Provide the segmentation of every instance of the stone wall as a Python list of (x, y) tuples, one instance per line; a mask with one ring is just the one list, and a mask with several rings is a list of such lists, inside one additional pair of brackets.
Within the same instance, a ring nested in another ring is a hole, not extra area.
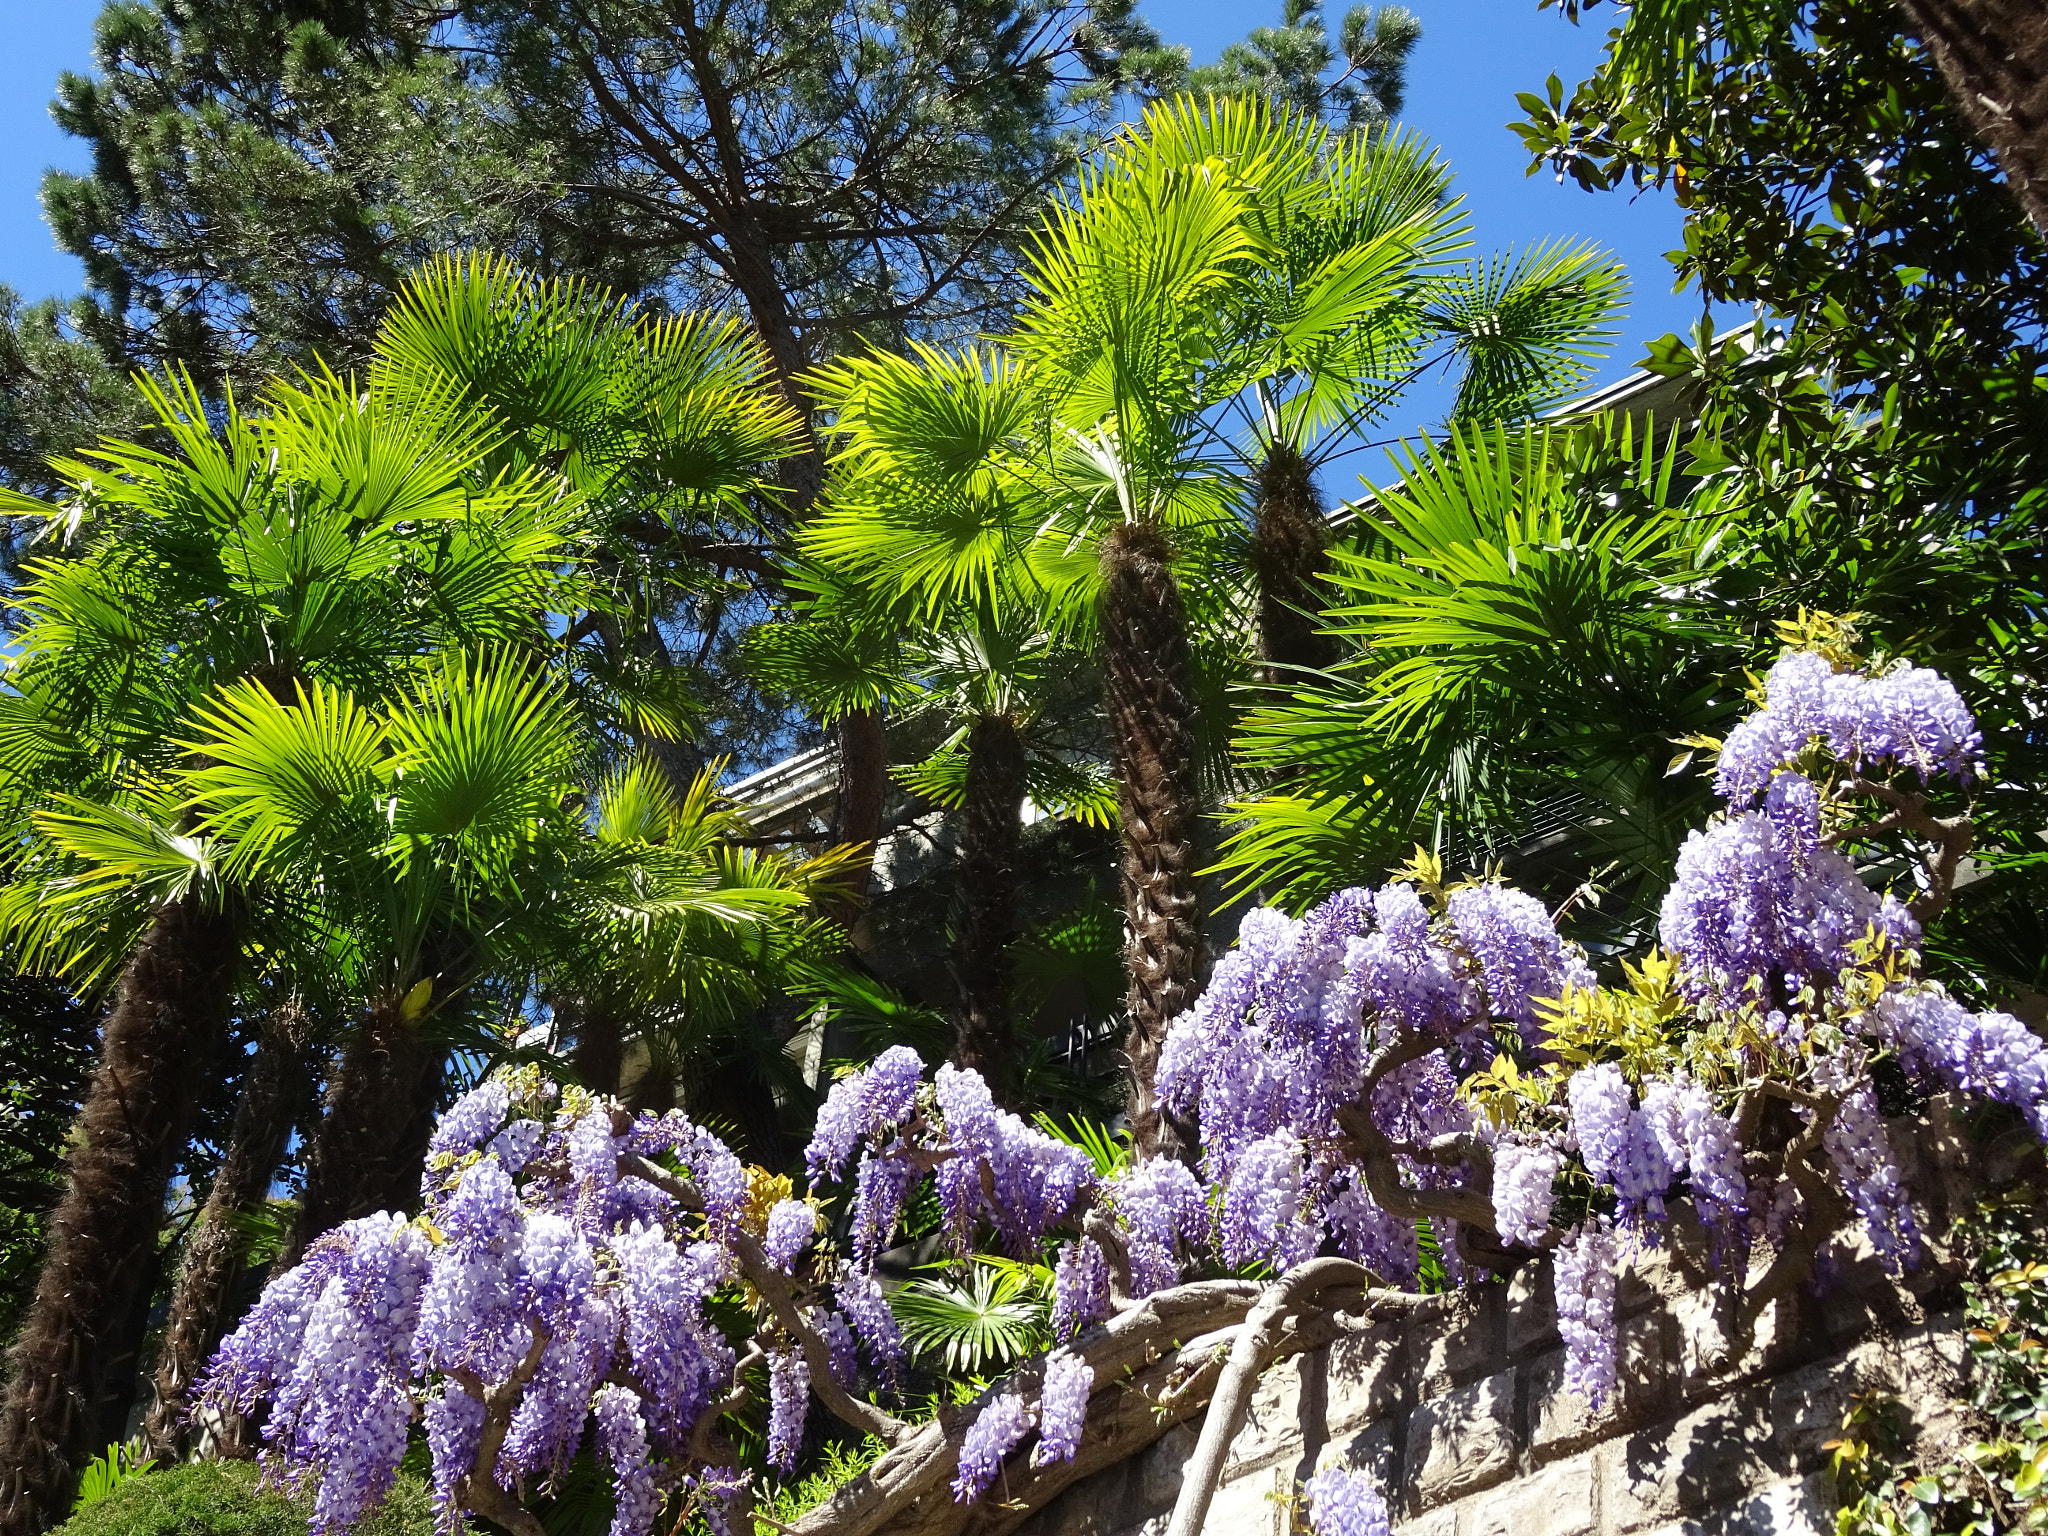
[[(1207, 1536), (1288, 1536), (1291, 1499), (1312, 1472), (1334, 1464), (1370, 1472), (1390, 1503), (1396, 1531), (1421, 1536), (1762, 1536), (1769, 1532), (1832, 1536), (1836, 1506), (1825, 1445), (1838, 1436), (1850, 1397), (1876, 1391), (1903, 1399), (1926, 1446), (1953, 1443), (1963, 1426), (1952, 1403), (1964, 1357), (1957, 1276), (1935, 1255), (1896, 1286), (1866, 1252), (1848, 1254), (1825, 1296), (1802, 1291), (1775, 1304), (1757, 1329), (1753, 1349), (1731, 1362), (1716, 1321), (1702, 1234), (1677, 1209), (1673, 1243), (1632, 1263), (1619, 1285), (1621, 1381), (1598, 1415), (1565, 1386), (1548, 1259), (1521, 1270), (1510, 1282), (1434, 1297), (1399, 1320), (1380, 1323), (1274, 1367), (1263, 1377), (1204, 1529)], [(1195, 1420), (1120, 1465), (1077, 1484), (1018, 1528), (1019, 1536), (1161, 1536), (1200, 1426)], [(1977, 1181), (1960, 1167), (1983, 1156), (1949, 1132), (1940, 1107), (1925, 1120), (1893, 1129), (1927, 1232), (1945, 1232)]]

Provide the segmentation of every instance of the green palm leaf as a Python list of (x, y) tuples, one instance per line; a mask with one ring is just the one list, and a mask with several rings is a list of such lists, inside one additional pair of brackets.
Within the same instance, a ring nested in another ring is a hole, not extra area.
[(920, 1353), (936, 1353), (948, 1373), (985, 1375), (1009, 1366), (1048, 1345), (1049, 1301), (1033, 1294), (1028, 1270), (977, 1262), (960, 1281), (914, 1279), (891, 1294), (888, 1301), (909, 1345)]
[[(1435, 842), (1444, 818), (1472, 829), (1515, 814), (1534, 784), (1567, 785), (1611, 804), (1605, 851), (1645, 870), (1668, 858), (1675, 811), (1696, 786), (1661, 783), (1671, 738), (1711, 728), (1724, 655), (1718, 618), (1700, 606), (1700, 585), (1728, 521), (1716, 483), (1682, 489), (1675, 440), (1604, 419), (1580, 426), (1457, 431), (1446, 443), (1414, 449), (1399, 465), (1401, 477), (1362, 518), (1366, 530), (1354, 547), (1334, 552), (1331, 579), (1341, 595), (1326, 625), (1352, 655), (1339, 669), (1301, 685), (1286, 705), (1254, 711), (1238, 743), (1247, 765), (1286, 780), (1285, 791), (1239, 802), (1220, 868), (1295, 905), (1340, 885), (1372, 879), (1412, 841)], [(1591, 465), (1620, 463), (1624, 472), (1594, 472)]]
[(279, 859), (316, 862), (339, 845), (381, 841), (380, 795), (394, 774), (387, 726), (346, 693), (324, 685), (299, 686), (295, 704), (285, 705), (252, 680), (231, 686), (196, 714), (201, 732), (183, 743), (204, 765), (187, 776), (193, 806), (210, 832), (231, 850), (224, 863), (231, 873), (244, 879)]
[(479, 659), (456, 658), (433, 667), (411, 691), (406, 707), (392, 716), (388, 727), (394, 748), (397, 791), (391, 826), (398, 835), (451, 842), (482, 867), (503, 872), (506, 853), (558, 807), (569, 790), (573, 768), (582, 746), (578, 720), (558, 682), (503, 653)]
[(1444, 283), (1429, 308), (1429, 325), (1451, 341), (1465, 368), (1452, 420), (1479, 423), (1524, 417), (1565, 398), (1584, 384), (1617, 331), (1609, 325), (1625, 302), (1628, 281), (1621, 265), (1594, 247), (1552, 243), (1509, 258), (1499, 256)]

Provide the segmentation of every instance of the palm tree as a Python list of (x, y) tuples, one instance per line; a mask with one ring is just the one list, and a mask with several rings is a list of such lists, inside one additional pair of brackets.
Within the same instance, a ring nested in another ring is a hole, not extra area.
[[(1182, 1144), (1155, 1106), (1151, 1074), (1167, 1023), (1195, 999), (1201, 923), (1194, 874), (1200, 806), (1197, 676), (1178, 564), (1200, 584), (1212, 580), (1216, 545), (1233, 503), (1231, 481), (1198, 453), (1204, 412), (1230, 392), (1208, 364), (1228, 297), (1243, 284), (1242, 259), (1253, 247), (1237, 185), (1197, 171), (1118, 181), (1102, 170), (1086, 177), (1077, 200), (1052, 213), (1034, 259), (1031, 296), (1011, 356), (971, 353), (950, 362), (924, 354), (926, 367), (961, 383), (960, 425), (930, 465), (957, 493), (937, 498), (891, 496), (872, 506), (827, 509), (805, 546), (892, 597), (992, 601), (1001, 582), (1027, 582), (1042, 595), (1056, 628), (1099, 647), (1124, 849), (1122, 868), (1129, 931), (1131, 1112), (1141, 1147), (1176, 1152)], [(883, 410), (900, 374), (859, 378)], [(913, 456), (932, 452), (907, 441), (894, 450)]]
[(388, 687), (393, 660), (436, 651), (453, 637), (490, 639), (524, 627), (552, 603), (577, 504), (536, 475), (478, 476), (491, 433), (447, 402), (392, 403), (322, 376), (269, 396), (256, 417), (231, 406), (217, 433), (190, 382), (142, 386), (168, 450), (113, 443), (56, 467), (73, 494), (62, 508), (10, 496), (7, 512), (42, 518), (71, 551), (33, 563), (19, 603), (26, 620), (0, 713), (0, 799), (18, 840), (40, 833), (45, 854), (9, 892), (7, 930), (21, 956), (118, 982), (43, 1274), (14, 1351), (12, 1382), (0, 1422), (0, 1530), (27, 1530), (59, 1501), (70, 1467), (101, 1439), (87, 1412), (108, 1339), (149, 1270), (167, 1183), (222, 1038), (251, 907), (181, 803), (162, 788), (190, 752), (177, 741), (187, 702), (234, 678), (279, 693), (310, 676)]
[[(400, 401), (450, 400), (475, 414), (494, 433), (492, 467), (501, 475), (543, 475), (571, 490), (592, 540), (588, 579), (563, 606), (561, 672), (600, 737), (624, 737), (661, 760), (678, 790), (688, 789), (695, 768), (682, 744), (690, 711), (685, 675), (669, 665), (658, 625), (676, 590), (702, 585), (700, 550), (725, 548), (757, 526), (764, 465), (779, 456), (795, 423), (766, 387), (766, 361), (757, 340), (738, 323), (695, 316), (652, 318), (580, 285), (540, 282), (506, 262), (479, 256), (433, 263), (409, 282), (380, 331), (372, 372), (377, 387)], [(439, 1051), (423, 1049), (404, 1015), (406, 997), (446, 995), (479, 960), (469, 936), (408, 910), (391, 914), (394, 933), (412, 934), (407, 987), (392, 981), (355, 1035), (331, 1084), (329, 1110), (314, 1148), (296, 1239), (279, 1259), (282, 1264), (345, 1203), (405, 1200), (439, 1081)]]
[(1216, 335), (1223, 350), (1212, 364), (1240, 380), (1226, 413), (1253, 492), (1245, 558), (1257, 588), (1259, 649), (1269, 688), (1333, 658), (1315, 618), (1328, 594), (1320, 579), (1330, 528), (1316, 484), (1317, 469), (1382, 424), (1413, 381), (1437, 370), (1460, 376), (1452, 422), (1490, 422), (1532, 414), (1581, 384), (1611, 333), (1604, 329), (1626, 288), (1620, 268), (1593, 248), (1552, 245), (1482, 263), (1461, 259), (1470, 244), (1462, 203), (1452, 198), (1449, 170), (1410, 134), (1334, 134), (1314, 116), (1257, 96), (1235, 95), (1199, 102), (1184, 97), (1152, 108), (1140, 131), (1115, 146), (1111, 166), (1130, 182), (1171, 175), (1227, 173), (1248, 188), (1242, 210), (1252, 237), (1244, 278)]
[[(1420, 369), (1445, 360), (1463, 364), (1460, 415), (1517, 410), (1571, 382), (1618, 292), (1617, 272), (1590, 252), (1550, 252), (1479, 268), (1449, 266), (1463, 235), (1440, 168), (1410, 139), (1333, 139), (1318, 124), (1251, 99), (1159, 105), (1049, 217), (1029, 267), (1031, 291), (1007, 350), (850, 361), (815, 375), (818, 398), (856, 426), (827, 510), (802, 537), (806, 553), (898, 602), (977, 605), (995, 601), (1003, 585), (1031, 589), (1055, 628), (1099, 649), (1124, 848), (1133, 1122), (1148, 1152), (1177, 1144), (1152, 1105), (1151, 1068), (1168, 1022), (1193, 1001), (1201, 941), (1196, 885), (1204, 692), (1236, 665), (1251, 618), (1231, 567), (1249, 454), (1262, 492), (1252, 542), (1264, 652), (1274, 669), (1315, 659), (1309, 623), (1324, 535), (1312, 488), (1313, 457), (1382, 411)], [(1232, 444), (1225, 430), (1232, 409), (1244, 416), (1250, 445)]]
[[(1684, 740), (1723, 728), (1741, 706), (1740, 689), (1726, 686), (1742, 650), (1706, 586), (1729, 525), (1726, 482), (1710, 479), (1688, 490), (1678, 473), (1677, 436), (1606, 417), (1575, 425), (1456, 430), (1444, 444), (1417, 447), (1400, 462), (1400, 479), (1363, 512), (1358, 542), (1335, 552), (1331, 582), (1340, 595), (1323, 620), (1345, 660), (1247, 719), (1239, 748), (1255, 768), (1291, 767), (1285, 789), (1231, 807), (1240, 820), (1222, 865), (1284, 904), (1302, 906), (1340, 885), (1372, 881), (1413, 841), (1440, 846), (1448, 829), (1483, 847), (1522, 836), (1530, 809), (1568, 795), (1572, 810), (1553, 858), (1580, 866), (1604, 864), (1656, 891), (1679, 842), (1706, 810), (1707, 784), (1689, 766)], [(1624, 932), (1643, 916), (1624, 909), (1609, 919)]]
[(191, 773), (191, 791), (209, 829), (232, 849), (229, 865), (288, 870), (295, 885), (323, 893), (322, 920), (358, 936), (354, 967), (370, 1002), (331, 1078), (326, 1114), (312, 1140), (304, 1199), (281, 1263), (292, 1263), (308, 1240), (344, 1220), (413, 1201), (440, 1086), (443, 1047), (430, 1026), (455, 1014), (499, 954), (521, 951), (520, 920), (561, 872), (561, 844), (572, 836), (574, 772), (587, 747), (586, 724), (558, 674), (515, 652), (501, 651), (435, 660), (381, 713), (343, 692), (316, 686), (285, 706), (259, 690), (229, 690), (199, 714), (195, 746), (208, 765)]
[[(717, 764), (705, 771), (679, 796), (662, 767), (643, 755), (611, 770), (593, 790), (587, 837), (579, 843), (544, 949), (541, 984), (545, 992), (574, 998), (574, 1064), (585, 1085), (602, 1092), (630, 1091), (634, 1108), (673, 1108), (679, 1080), (700, 1090), (688, 1095), (693, 1112), (723, 1114), (757, 1142), (770, 1139), (762, 1118), (744, 1100), (767, 1101), (773, 1094), (756, 1091), (731, 1104), (707, 1105), (699, 1079), (752, 1079), (757, 1088), (772, 1088), (781, 1050), (757, 1029), (745, 1027), (770, 995), (792, 989), (802, 968), (821, 962), (834, 946), (836, 929), (813, 912), (817, 893), (831, 886), (853, 851), (849, 849), (802, 861), (740, 842), (750, 829), (741, 812), (717, 793)], [(646, 1066), (630, 1086), (624, 1076), (627, 1046), (639, 1044)]]
[[(977, 1069), (1003, 1094), (1014, 1063), (1009, 991), (1023, 807), (1027, 798), (1050, 811), (1106, 827), (1113, 816), (1113, 791), (1088, 765), (1092, 731), (1050, 716), (1056, 704), (1072, 708), (1081, 653), (1053, 630), (1056, 621), (1029, 580), (1021, 580), (1005, 529), (1019, 517), (1018, 492), (999, 457), (1028, 397), (1001, 353), (971, 351), (952, 357), (927, 352), (917, 361), (877, 354), (819, 370), (809, 384), (832, 414), (838, 449), (825, 492), (825, 519), (799, 534), (798, 544), (814, 561), (801, 625), (766, 625), (749, 639), (756, 672), (827, 712), (857, 702), (862, 690), (891, 698), (908, 719), (937, 712), (954, 727), (935, 753), (895, 777), (924, 801), (960, 812), (955, 974), (958, 987), (954, 1060)], [(944, 554), (945, 567), (891, 578), (892, 603), (852, 586), (871, 565), (874, 542), (892, 543), (905, 509), (951, 506), (969, 545)]]
[[(430, 395), (446, 391), (476, 408), (504, 434), (503, 463), (542, 466), (564, 476), (590, 507), (601, 577), (585, 613), (568, 615), (568, 633), (591, 638), (582, 665), (594, 678), (633, 674), (642, 694), (666, 692), (686, 709), (690, 677), (671, 659), (661, 625), (685, 605), (695, 605), (707, 630), (729, 598), (728, 573), (739, 571), (772, 584), (780, 579), (769, 543), (795, 494), (769, 478), (809, 434), (773, 382), (774, 368), (754, 329), (730, 317), (652, 315), (581, 283), (541, 281), (500, 258), (439, 259), (410, 279), (379, 334), (380, 367), (406, 389)], [(830, 722), (842, 746), (839, 842), (872, 847), (882, 811), (882, 716), (877, 706), (844, 710)], [(684, 794), (703, 765), (674, 728), (636, 730), (635, 741), (667, 767), (676, 794)], [(843, 924), (865, 888), (868, 870), (851, 862), (841, 874)]]
[(1000, 611), (966, 614), (946, 629), (913, 629), (906, 647), (908, 667), (920, 690), (909, 716), (934, 712), (954, 726), (932, 754), (895, 774), (900, 783), (929, 803), (960, 813), (954, 965), (959, 996), (953, 1057), (957, 1065), (978, 1069), (1004, 1103), (1015, 1099), (1019, 1056), (1012, 1014), (1013, 947), (1018, 937), (1017, 891), (1026, 800), (1049, 814), (1108, 829), (1116, 815), (1115, 785), (1095, 764), (1100, 724), (1086, 708), (1080, 673), (1086, 657), (1047, 633), (1035, 606), (1016, 601)]
[(254, 1050), (249, 1055), (231, 1131), (174, 1284), (153, 1379), (153, 1394), (141, 1429), (151, 1456), (160, 1461), (175, 1459), (186, 1451), (190, 1388), (198, 1372), (232, 1324), (229, 1305), (243, 1266), (244, 1235), (238, 1225), (259, 1209), (271, 1185), (295, 1121), (313, 1025), (304, 995), (287, 981), (263, 1013)]
[(1910, 27), (1936, 59), (1954, 101), (1979, 135), (1991, 145), (2017, 201), (2043, 237), (2048, 237), (2048, 18), (2030, 0), (1899, 0)]

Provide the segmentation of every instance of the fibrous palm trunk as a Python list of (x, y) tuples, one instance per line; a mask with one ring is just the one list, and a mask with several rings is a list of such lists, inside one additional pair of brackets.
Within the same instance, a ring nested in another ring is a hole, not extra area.
[[(196, 1231), (190, 1242), (175, 1286), (154, 1377), (154, 1397), (143, 1424), (151, 1455), (161, 1460), (180, 1459), (188, 1447), (191, 1385), (232, 1323), (230, 1308), (243, 1267), (242, 1246), (233, 1219), (256, 1208), (266, 1195), (294, 1121), (308, 1027), (306, 1011), (297, 996), (287, 996), (267, 1017), (249, 1062), (230, 1135)], [(242, 1439), (233, 1426), (225, 1426), (221, 1438), (233, 1450)]]
[(0, 1409), (0, 1533), (28, 1536), (61, 1517), (74, 1469), (122, 1426), (95, 1423), (92, 1409), (113, 1372), (134, 1367), (114, 1338), (136, 1311), (139, 1290), (153, 1274), (165, 1194), (225, 1033), (239, 948), (239, 925), (232, 915), (188, 897), (160, 909), (130, 957), (102, 1032), (100, 1061), (87, 1092), (63, 1195), (50, 1221), (48, 1253), (14, 1349), (4, 1409)]
[(1008, 995), (1010, 978), (1022, 802), (1025, 788), (1025, 748), (1015, 721), (1005, 714), (980, 716), (970, 728), (958, 874), (960, 911), (956, 961), (960, 999), (954, 1061), (979, 1071), (1001, 1102), (1008, 1102), (1013, 1056)]
[(877, 710), (857, 710), (842, 717), (836, 728), (839, 750), (834, 838), (839, 843), (865, 848), (868, 857), (836, 880), (832, 891), (821, 903), (822, 912), (850, 934), (858, 919), (872, 877), (873, 857), (881, 825), (886, 777), (886, 762), (882, 714)]
[(438, 1046), (423, 1039), (416, 1021), (407, 1017), (402, 993), (396, 989), (373, 1006), (350, 1040), (331, 1081), (326, 1107), (309, 1153), (305, 1196), (288, 1241), (273, 1267), (273, 1277), (292, 1268), (312, 1241), (341, 1223), (382, 1210), (404, 1210), (416, 1201), (426, 1148), (432, 1134), (444, 1062)]
[(1106, 703), (1117, 773), (1122, 831), (1121, 873), (1128, 933), (1130, 1124), (1140, 1154), (1178, 1156), (1191, 1150), (1188, 1140), (1158, 1107), (1153, 1089), (1157, 1058), (1169, 1022), (1192, 1005), (1198, 991), (1200, 915), (1194, 868), (1200, 807), (1193, 661), (1184, 611), (1164, 537), (1154, 528), (1124, 524), (1111, 532), (1101, 546), (1105, 583), (1102, 605)]
[(1898, 0), (1909, 27), (1934, 56), (1951, 94), (1968, 122), (1991, 147), (2018, 202), (2036, 228), (2048, 236), (2048, 7), (2039, 0)]
[(1316, 616), (1324, 601), (1320, 578), (1328, 532), (1310, 465), (1296, 446), (1276, 437), (1259, 468), (1251, 559), (1259, 584), (1259, 635), (1264, 683), (1279, 690), (1298, 680), (1297, 669), (1324, 667), (1332, 660), (1330, 643), (1318, 632)]

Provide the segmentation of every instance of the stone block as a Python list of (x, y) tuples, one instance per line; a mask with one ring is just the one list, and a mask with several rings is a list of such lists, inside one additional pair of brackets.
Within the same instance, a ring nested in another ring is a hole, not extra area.
[(1538, 1463), (1550, 1461), (1663, 1414), (1670, 1397), (1668, 1321), (1662, 1314), (1650, 1313), (1630, 1319), (1620, 1324), (1616, 1387), (1597, 1414), (1585, 1398), (1565, 1382), (1565, 1354), (1559, 1349), (1526, 1367), (1531, 1452)]
[[(1274, 1499), (1275, 1484), (1272, 1470), (1264, 1470), (1234, 1481), (1225, 1481), (1217, 1487), (1201, 1529), (1201, 1536), (1287, 1536), (1286, 1514), (1283, 1505)], [(1121, 1532), (1116, 1536), (1164, 1536), (1172, 1521), (1171, 1509), (1154, 1514)], [(1078, 1536), (1078, 1532), (1065, 1529), (1045, 1531), (1041, 1536)]]
[(1140, 1455), (1137, 1483), (1138, 1498), (1147, 1512), (1170, 1508), (1178, 1495), (1184, 1465), (1193, 1454), (1199, 1441), (1196, 1429), (1185, 1423), (1175, 1427)]
[(1677, 1362), (1680, 1396), (1688, 1402), (1720, 1392), (1727, 1384), (1784, 1369), (1812, 1355), (1815, 1342), (1804, 1328), (1797, 1295), (1778, 1298), (1757, 1322), (1749, 1348), (1738, 1353), (1723, 1335), (1715, 1314), (1716, 1294), (1704, 1291), (1684, 1298), (1671, 1309), (1678, 1329)]
[(1768, 1386), (1772, 1460), (1782, 1472), (1801, 1474), (1812, 1472), (1829, 1459), (1823, 1445), (1841, 1437), (1843, 1420), (1852, 1396), (1877, 1382), (1845, 1360), (1827, 1360), (1795, 1370), (1772, 1381)]
[(1401, 1426), (1390, 1422), (1379, 1422), (1331, 1441), (1323, 1447), (1311, 1471), (1318, 1472), (1334, 1468), (1366, 1474), (1391, 1505), (1398, 1497), (1401, 1484), (1400, 1470)]
[(1287, 1526), (1285, 1505), (1274, 1497), (1279, 1485), (1279, 1474), (1269, 1469), (1234, 1479), (1227, 1479), (1218, 1486), (1201, 1529), (1202, 1536), (1285, 1536)]
[(1817, 1474), (1798, 1481), (1778, 1484), (1704, 1517), (1664, 1526), (1647, 1536), (1833, 1536), (1835, 1525), (1833, 1489), (1824, 1474)]
[(1392, 1536), (1457, 1536), (1457, 1514), (1455, 1510), (1445, 1509), (1432, 1512), (1412, 1521), (1392, 1526)]
[(1408, 1357), (1401, 1323), (1389, 1321), (1365, 1331), (1340, 1336), (1327, 1350), (1327, 1419), (1333, 1434), (1365, 1421), (1381, 1419), (1397, 1411), (1405, 1402)]
[(1827, 1474), (1817, 1472), (1797, 1481), (1784, 1483), (1762, 1490), (1732, 1508), (1719, 1512), (1709, 1524), (1710, 1536), (1834, 1536), (1836, 1503), (1832, 1482)]
[(1558, 1347), (1560, 1340), (1557, 1326), (1553, 1266), (1547, 1257), (1541, 1261), (1525, 1265), (1516, 1271), (1508, 1282), (1504, 1304), (1506, 1347), (1511, 1358), (1518, 1359)]
[(1129, 1508), (1128, 1488), (1134, 1477), (1133, 1464), (1126, 1462), (1106, 1469), (1068, 1488), (1019, 1526), (1014, 1536), (1126, 1536), (1141, 1516), (1153, 1511)]
[(1618, 1315), (1626, 1317), (1688, 1294), (1688, 1283), (1683, 1271), (1674, 1264), (1669, 1246), (1636, 1252), (1626, 1263), (1617, 1283), (1616, 1306)]
[(1705, 1406), (1675, 1422), (1600, 1445), (1594, 1453), (1599, 1470), (1603, 1519), (1606, 1530), (1614, 1536), (1700, 1516), (1743, 1499), (1779, 1479), (1769, 1462), (1770, 1433), (1766, 1393), (1753, 1390)]
[(1595, 1467), (1591, 1452), (1549, 1466), (1468, 1500), (1467, 1536), (1592, 1536), (1598, 1527), (1595, 1516)]
[(1303, 1436), (1304, 1368), (1320, 1368), (1320, 1357), (1296, 1356), (1274, 1365), (1261, 1375), (1254, 1388), (1244, 1423), (1231, 1447), (1223, 1475), (1226, 1481), (1291, 1451), (1298, 1455)]
[(1461, 1291), (1445, 1297), (1439, 1304), (1417, 1308), (1409, 1317), (1408, 1352), (1417, 1396), (1431, 1397), (1499, 1367), (1498, 1315), (1499, 1287), (1490, 1287), (1477, 1291)]
[(1971, 1364), (1961, 1314), (1949, 1314), (1904, 1332), (1863, 1341), (1845, 1356), (1863, 1381), (1908, 1398), (1954, 1399), (1962, 1394), (1962, 1378)]
[(1408, 1508), (1421, 1512), (1498, 1483), (1514, 1471), (1513, 1414), (1514, 1372), (1503, 1371), (1424, 1402), (1409, 1417), (1403, 1456)]

